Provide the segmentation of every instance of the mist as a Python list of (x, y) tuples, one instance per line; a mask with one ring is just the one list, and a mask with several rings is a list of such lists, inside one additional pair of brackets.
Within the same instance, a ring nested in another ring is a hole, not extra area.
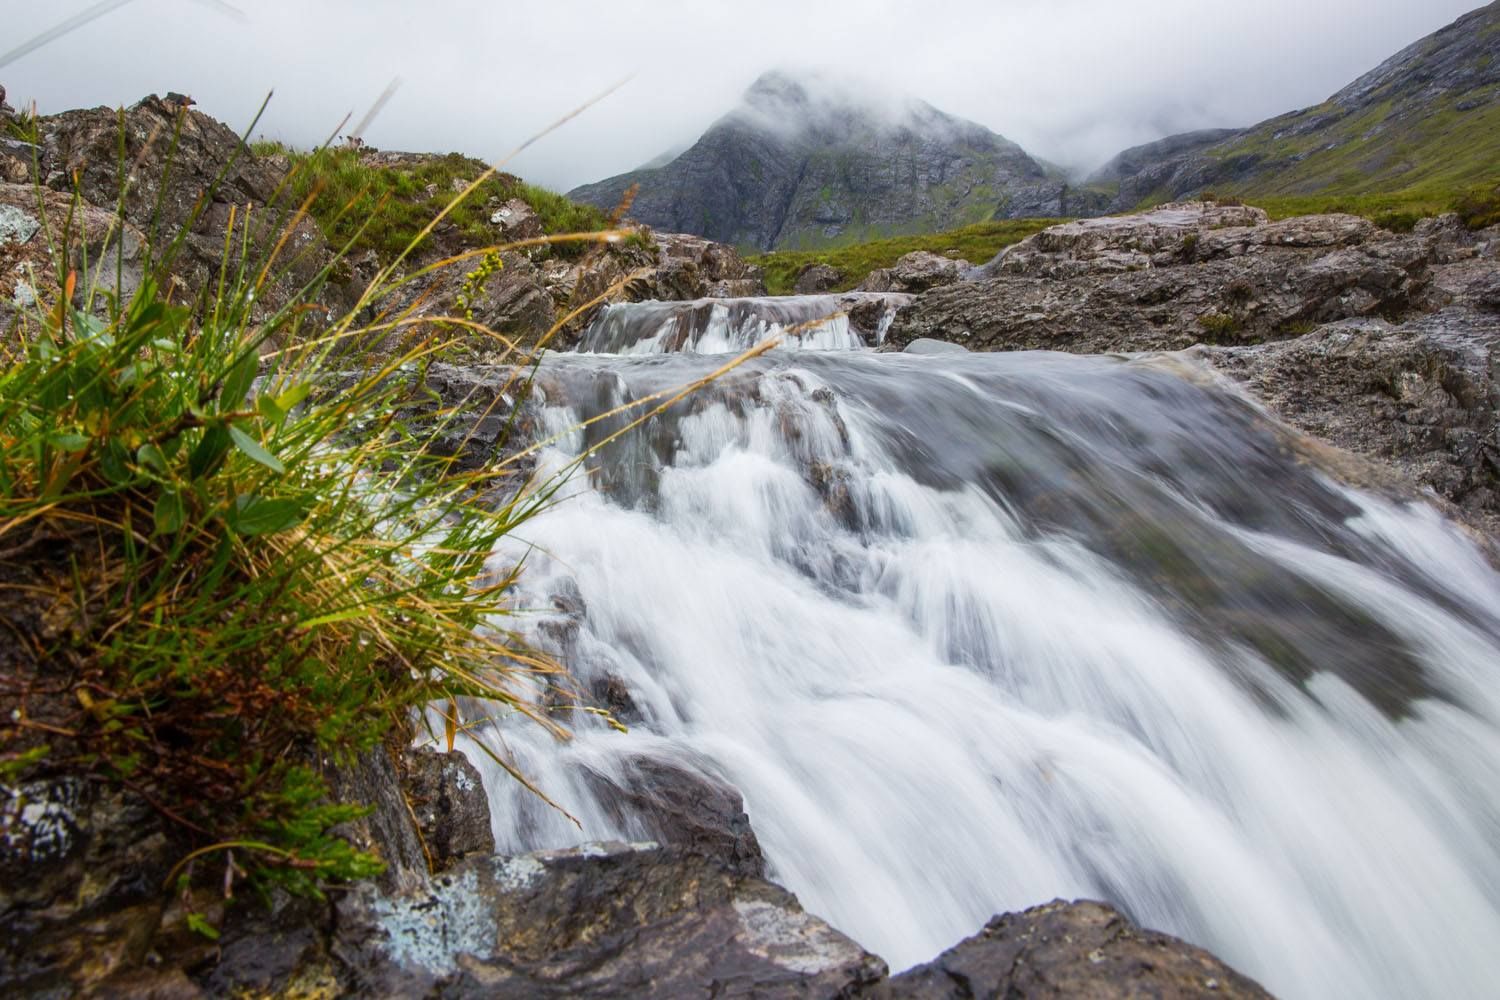
[[(349, 129), (396, 79), (398, 87), (364, 135), (381, 148), (464, 152), (493, 162), (597, 95), (619, 87), (507, 164), (527, 179), (561, 190), (634, 168), (669, 149), (686, 147), (769, 68), (812, 72), (888, 96), (908, 95), (999, 132), (1035, 155), (1077, 171), (1092, 169), (1125, 147), (1189, 129), (1240, 126), (1320, 101), (1402, 48), (1475, 7), (1474, 0), (1270, 0), (1251, 5), (1223, 0), (930, 0), (918, 10), (892, 0), (822, 3), (765, 0), (753, 6), (663, 0), (605, 3), (581, 0), (516, 5), (460, 0), (301, 0), (257, 0), (234, 15), (218, 0), (134, 0), (0, 69), (12, 105), (35, 103), (44, 114), (82, 106), (130, 104), (151, 91), (191, 93), (200, 109), (245, 131), (268, 93), (274, 96), (251, 132), (306, 147)], [(7, 49), (94, 5), (84, 0), (3, 0), (0, 13)]]

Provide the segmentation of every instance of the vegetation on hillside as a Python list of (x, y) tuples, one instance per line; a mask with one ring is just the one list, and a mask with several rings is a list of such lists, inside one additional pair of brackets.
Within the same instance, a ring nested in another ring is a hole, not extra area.
[[(309, 212), (335, 245), (347, 246), (353, 255), (372, 249), (386, 262), (401, 253), (424, 226), (468, 183), (486, 172), (486, 164), (456, 153), (383, 163), (373, 159), (370, 150), (344, 147), (320, 149), (310, 153), (292, 152), (274, 143), (257, 143), (253, 148), (260, 155), (282, 154), (290, 158), (292, 191), (299, 203), (310, 196)], [(488, 218), (505, 202), (518, 197), (535, 211), (546, 235), (602, 231), (610, 223), (603, 212), (507, 174), (493, 172), (476, 191), (451, 211), (445, 221), (455, 227), (464, 243), (477, 246), (493, 241), (496, 230)], [(562, 256), (579, 256), (591, 245), (581, 241), (554, 244), (549, 251)]]
[(1054, 219), (1021, 219), (984, 222), (945, 232), (888, 238), (835, 249), (808, 251), (776, 251), (747, 258), (764, 269), (766, 285), (771, 294), (790, 294), (798, 274), (810, 265), (823, 264), (837, 269), (844, 275), (836, 289), (841, 291), (856, 287), (872, 270), (892, 266), (902, 255), (920, 250), (981, 264), (987, 261), (1004, 248), (1064, 220)]

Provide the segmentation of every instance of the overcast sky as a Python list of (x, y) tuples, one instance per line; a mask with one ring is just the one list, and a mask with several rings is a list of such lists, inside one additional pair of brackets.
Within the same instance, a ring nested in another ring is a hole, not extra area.
[[(466, 152), (492, 161), (622, 77), (633, 77), (624, 87), (512, 162), (509, 170), (560, 190), (632, 168), (669, 148), (687, 146), (765, 69), (806, 67), (880, 82), (1000, 132), (1040, 156), (1071, 167), (1092, 168), (1125, 147), (1191, 128), (1244, 125), (1319, 101), (1395, 52), (1479, 5), (1477, 0), (892, 0), (633, 0), (232, 0), (244, 17), (226, 15), (219, 0), (134, 0), (0, 70), (12, 105), (35, 99), (43, 112), (132, 102), (148, 92), (189, 92), (206, 112), (244, 129), (268, 90), (276, 94), (256, 133), (304, 145), (320, 141), (351, 111), (358, 119), (396, 76), (402, 83), (366, 135), (382, 148)], [(94, 0), (0, 0), (0, 48), (5, 50), (96, 4)]]

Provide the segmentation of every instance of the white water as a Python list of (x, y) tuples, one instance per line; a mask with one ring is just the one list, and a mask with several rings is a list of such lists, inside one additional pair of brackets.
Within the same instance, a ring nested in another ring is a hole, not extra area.
[[(1143, 924), (1189, 938), (1284, 997), (1493, 997), (1500, 966), (1500, 579), (1463, 535), (1425, 507), (1403, 507), (1346, 489), (1279, 457), (1278, 444), (1247, 406), (1147, 365), (1034, 355), (917, 358), (855, 354), (767, 360), (642, 434), (659, 442), (602, 458), (597, 490), (578, 475), (563, 502), (529, 526), (525, 607), (582, 606), (577, 638), (558, 647), (584, 681), (608, 674), (624, 680), (644, 718), (626, 735), (589, 723), (564, 747), (529, 726), (504, 724), (503, 741), (522, 769), (582, 821), (582, 832), (497, 772), (486, 776), (501, 850), (524, 850), (641, 833), (612, 823), (583, 773), (614, 773), (631, 754), (661, 755), (715, 771), (740, 790), (775, 877), (817, 913), (899, 968), (929, 959), (1000, 913), (1063, 897), (1108, 898)], [(561, 359), (545, 419), (555, 430), (573, 426), (597, 406), (579, 386), (622, 385), (639, 395), (720, 362)], [(1315, 664), (1304, 678), (1255, 643), (1268, 627)], [(1180, 542), (1193, 568), (1140, 556), (1161, 530)], [(558, 466), (585, 444), (577, 433), (545, 457)], [(843, 490), (814, 488), (831, 468)], [(1327, 648), (1348, 660), (1317, 669)]]

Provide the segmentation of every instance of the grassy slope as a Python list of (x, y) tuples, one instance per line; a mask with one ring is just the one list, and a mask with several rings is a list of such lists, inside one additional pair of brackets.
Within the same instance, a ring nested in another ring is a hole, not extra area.
[[(291, 153), (271, 145), (256, 147), (259, 154), (282, 152), (291, 157), (295, 172), (292, 186), (299, 201), (318, 189), (310, 213), (338, 247), (349, 243), (352, 255), (373, 248), (385, 261), (397, 255), (454, 195), (454, 185), (470, 182), (487, 168), (482, 162), (455, 153), (392, 165), (370, 164), (359, 149), (327, 149), (312, 153)], [(499, 173), (450, 213), (446, 221), (457, 227), (465, 241), (479, 247), (495, 241), (499, 234), (487, 219), (496, 207), (513, 198), (521, 198), (537, 213), (547, 234), (599, 231), (608, 225), (604, 213), (509, 175)], [(564, 256), (583, 253), (590, 243), (558, 244), (550, 251)]]
[(845, 276), (838, 286), (839, 291), (853, 288), (873, 270), (890, 266), (905, 253), (922, 250), (979, 263), (987, 261), (1002, 249), (1060, 221), (1055, 219), (1026, 219), (982, 222), (946, 232), (894, 237), (834, 249), (803, 251), (776, 251), (749, 258), (765, 270), (767, 288), (773, 294), (789, 294), (800, 271), (811, 264), (826, 264), (841, 270)]

